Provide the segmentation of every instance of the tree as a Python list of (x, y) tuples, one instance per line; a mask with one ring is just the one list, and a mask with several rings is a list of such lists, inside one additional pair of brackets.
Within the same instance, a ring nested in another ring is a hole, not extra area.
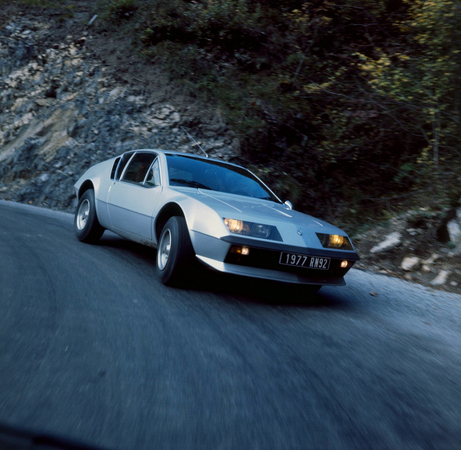
[(441, 159), (449, 159), (450, 154), (458, 153), (457, 147), (461, 139), (460, 130), (460, 104), (459, 89), (461, 62), (459, 49), (461, 22), (460, 17), (461, 3), (457, 0), (404, 0), (410, 5), (407, 18), (398, 24), (403, 40), (389, 43), (386, 50), (377, 48), (373, 57), (358, 53), (360, 60), (359, 67), (362, 71), (374, 93), (381, 97), (379, 104), (387, 113), (399, 121), (408, 132), (421, 135), (428, 144), (422, 151), (419, 162), (429, 163), (428, 152), (432, 153), (431, 164), (434, 172), (438, 174)]

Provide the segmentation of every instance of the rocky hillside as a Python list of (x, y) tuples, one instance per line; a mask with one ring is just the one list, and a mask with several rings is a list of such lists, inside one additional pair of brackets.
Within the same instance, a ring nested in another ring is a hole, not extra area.
[(456, 208), (446, 211), (433, 212), (427, 208), (421, 207), (396, 216), (384, 224), (372, 226), (367, 231), (355, 236), (354, 242), (359, 250), (361, 261), (355, 266), (384, 274), (398, 277), (434, 288), (441, 289), (461, 294), (461, 208)]
[(238, 141), (217, 113), (174, 87), (165, 77), (151, 66), (144, 66), (140, 60), (132, 55), (129, 43), (111, 41), (101, 36), (93, 36), (91, 28), (87, 26), (92, 14), (85, 6), (81, 6), (65, 23), (54, 21), (53, 12), (37, 17), (35, 10), (22, 10), (11, 8), (0, 29), (0, 198), (70, 211), (75, 207), (73, 184), (88, 166), (133, 148), (160, 148), (194, 152), (201, 152), (183, 130), (188, 131), (210, 155), (228, 160), (238, 155)]

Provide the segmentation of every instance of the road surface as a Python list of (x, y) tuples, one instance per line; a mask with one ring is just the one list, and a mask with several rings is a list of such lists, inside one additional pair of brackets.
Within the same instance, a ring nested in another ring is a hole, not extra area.
[(461, 449), (461, 297), (363, 271), (351, 270), (346, 288), (324, 288), (310, 299), (301, 299), (299, 291), (282, 285), (210, 273), (190, 290), (164, 287), (154, 275), (155, 251), (107, 233), (98, 245), (82, 244), (74, 237), (72, 215), (0, 201), (0, 423), (55, 434), (106, 448), (126, 449)]

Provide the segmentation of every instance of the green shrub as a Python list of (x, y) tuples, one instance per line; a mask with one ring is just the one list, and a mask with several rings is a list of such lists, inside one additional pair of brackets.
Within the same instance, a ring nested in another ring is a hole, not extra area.
[(109, 16), (112, 20), (117, 21), (126, 20), (134, 16), (135, 13), (138, 8), (136, 0), (104, 0), (104, 6)]
[[(434, 179), (432, 172), (421, 163), (421, 153), (427, 142), (405, 126), (417, 116), (413, 112), (374, 94), (357, 54), (363, 55), (370, 60), (376, 61), (382, 48), (389, 52), (408, 48), (408, 38), (399, 26), (413, 9), (406, 0), (338, 0), (334, 2), (301, 2), (294, 0), (130, 0), (103, 0), (110, 21), (122, 21), (129, 17), (136, 17), (130, 24), (142, 53), (152, 61), (161, 62), (174, 79), (208, 102), (214, 102), (240, 139), (242, 155), (258, 167), (266, 167), (261, 176), (287, 198), (291, 198), (298, 208), (330, 219), (355, 223), (359, 217), (387, 215), (389, 210), (407, 205), (403, 199), (417, 199), (413, 192), (433, 188), (438, 202), (457, 197), (461, 178), (461, 167), (458, 154), (460, 130), (453, 130), (450, 145), (444, 151), (444, 175)], [(458, 119), (460, 114), (447, 106), (443, 111)], [(419, 123), (422, 136), (431, 134), (424, 123)], [(460, 58), (458, 49), (452, 52)]]

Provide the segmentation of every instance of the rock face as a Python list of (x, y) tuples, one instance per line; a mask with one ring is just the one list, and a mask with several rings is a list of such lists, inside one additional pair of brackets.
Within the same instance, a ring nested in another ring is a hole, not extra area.
[(77, 20), (71, 34), (62, 39), (56, 35), (49, 21), (40, 22), (36, 17), (11, 17), (9, 23), (0, 30), (0, 198), (67, 210), (72, 210), (75, 205), (73, 184), (89, 166), (130, 149), (143, 148), (157, 148), (202, 153), (182, 130), (183, 126), (211, 156), (229, 160), (237, 156), (235, 141), (236, 137), (221, 120), (216, 119), (213, 123), (204, 123), (202, 117), (191, 114), (191, 99), (175, 102), (167, 100), (167, 95), (150, 96), (147, 85), (129, 85), (113, 76), (113, 71), (90, 50), (88, 45), (93, 38)]

